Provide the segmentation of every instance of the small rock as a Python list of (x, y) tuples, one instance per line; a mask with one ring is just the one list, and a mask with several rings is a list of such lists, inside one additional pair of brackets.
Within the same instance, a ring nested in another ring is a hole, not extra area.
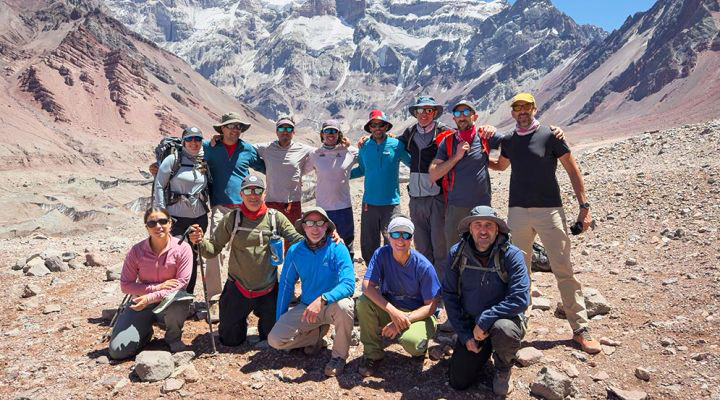
[(263, 375), (262, 371), (258, 371), (251, 374), (250, 377), (252, 379), (255, 381), (264, 381), (265, 379), (264, 375)]
[(631, 391), (623, 390), (613, 386), (609, 386), (607, 389), (608, 392), (613, 394), (621, 400), (645, 400), (647, 397), (647, 393), (640, 391)]
[(671, 346), (675, 344), (675, 341), (671, 338), (665, 337), (660, 340), (660, 344), (664, 347)]
[(606, 355), (611, 355), (616, 351), (616, 347), (613, 346), (601, 345), (602, 352)]
[(575, 378), (575, 377), (579, 376), (579, 372), (577, 368), (572, 364), (566, 361), (562, 363), (561, 367), (566, 374), (571, 378)]
[(587, 249), (583, 249), (581, 252), (582, 255), (585, 256), (589, 255), (590, 253)]
[(69, 267), (64, 263), (60, 257), (56, 256), (52, 256), (45, 259), (44, 263), (45, 263), (46, 268), (52, 272), (64, 272), (69, 270)]
[(190, 363), (196, 355), (194, 351), (187, 350), (189, 351), (183, 351), (175, 353), (172, 356), (174, 363), (175, 367), (179, 367)]
[(702, 353), (692, 353), (690, 356), (691, 359), (697, 361), (702, 361), (707, 359), (710, 355), (710, 353), (704, 352)]
[(549, 310), (551, 307), (551, 302), (547, 298), (543, 298), (542, 297), (538, 298), (534, 298), (532, 301), (532, 309), (536, 309), (546, 311), (544, 310)]
[(195, 366), (191, 363), (179, 367), (175, 370), (171, 376), (171, 378), (180, 378), (184, 379), (187, 383), (192, 383), (196, 382), (200, 380), (200, 375)]
[(608, 374), (604, 371), (600, 371), (594, 375), (590, 375), (594, 382), (595, 381), (604, 381), (609, 379), (610, 378)]
[(80, 269), (83, 267), (83, 264), (74, 259), (68, 261), (68, 267), (75, 270)]
[(539, 297), (543, 297), (544, 296), (543, 292), (538, 289), (533, 287), (533, 288), (531, 291), (531, 297), (535, 298)]
[(672, 347), (667, 347), (666, 349), (665, 347), (661, 353), (661, 354), (665, 355), (669, 355), (673, 356), (676, 355), (676, 350)]
[(44, 276), (50, 274), (51, 272), (45, 265), (44, 259), (37, 257), (39, 258), (34, 258), (27, 263), (23, 269), (23, 272), (28, 276)]
[(605, 337), (603, 337), (599, 339), (599, 341), (602, 345), (618, 347), (619, 346), (623, 343), (622, 342)]
[(175, 378), (168, 378), (170, 379), (166, 379), (161, 390), (162, 393), (165, 394), (173, 392), (181, 389), (185, 383), (185, 381), (181, 379)]
[(88, 253), (87, 252), (86, 257), (85, 265), (91, 267), (97, 267), (104, 266), (104, 263), (100, 261), (100, 259), (96, 254), (92, 253)]
[(25, 267), (26, 263), (26, 260), (23, 258), (21, 258), (16, 260), (15, 265), (14, 263), (11, 267), (12, 270), (17, 271), (21, 270)]
[(636, 259), (632, 258), (628, 258), (627, 260), (626, 258), (625, 265), (628, 266), (636, 266), (638, 263)]
[(568, 397), (575, 395), (577, 391), (572, 384), (569, 378), (559, 372), (547, 367), (543, 367), (539, 372), (536, 379), (532, 384), (530, 388), (531, 394), (550, 400), (562, 400)]
[(108, 357), (104, 355), (95, 359), (96, 363), (99, 364), (109, 364), (110, 362)]
[(172, 355), (166, 351), (155, 351), (145, 350), (137, 355), (134, 368), (135, 373), (139, 376), (141, 380), (151, 382), (163, 380), (171, 375), (175, 367)]
[(106, 281), (115, 281), (120, 280), (121, 273), (122, 269), (122, 265), (121, 264), (106, 269)]
[(99, 383), (109, 389), (112, 389), (116, 384), (122, 380), (122, 377), (115, 375), (111, 375), (103, 378)]
[(73, 252), (69, 251), (71, 252), (66, 252), (62, 253), (61, 258), (63, 262), (68, 262), (72, 260), (77, 257), (77, 254)]
[(350, 345), (353, 346), (358, 346), (360, 343), (360, 334), (359, 329), (358, 327), (354, 327), (351, 334)]
[(597, 289), (587, 287), (583, 289), (583, 294), (585, 301), (587, 312), (588, 317), (591, 318), (597, 315), (605, 315), (611, 311), (611, 307), (604, 297), (600, 293)]
[(537, 363), (541, 361), (543, 357), (543, 352), (533, 347), (525, 347), (521, 349), (516, 353), (517, 362), (522, 366), (526, 367)]
[(65, 283), (66, 282), (56, 276), (53, 276), (50, 282), (51, 287), (52, 286), (57, 285)]
[(58, 312), (62, 311), (61, 310), (61, 306), (56, 304), (52, 304), (45, 306), (45, 308), (43, 310), (43, 314), (48, 314)]
[(254, 382), (251, 384), (251, 388), (255, 390), (261, 389), (264, 385), (264, 382)]
[(577, 351), (573, 351), (572, 350), (571, 355), (580, 361), (584, 362), (588, 361), (586, 360), (588, 359), (586, 354)]
[(645, 381), (650, 381), (651, 377), (650, 371), (647, 369), (641, 367), (637, 367), (635, 370), (635, 376), (639, 379)]
[(429, 358), (434, 361), (437, 361), (443, 359), (445, 355), (442, 345), (436, 345), (438, 346), (433, 346), (429, 348), (428, 353)]
[(688, 350), (688, 347), (686, 346), (677, 346), (677, 350), (683, 352), (684, 352)]
[(24, 288), (21, 297), (23, 298), (27, 298), (35, 296), (41, 293), (41, 289), (37, 285), (31, 284), (26, 284)]

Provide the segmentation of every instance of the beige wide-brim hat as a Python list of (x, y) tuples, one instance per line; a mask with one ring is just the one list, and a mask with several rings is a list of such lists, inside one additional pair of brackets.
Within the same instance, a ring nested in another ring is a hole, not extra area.
[(303, 223), (306, 217), (313, 213), (317, 213), (321, 215), (326, 222), (328, 228), (326, 232), (327, 234), (331, 234), (335, 231), (336, 227), (334, 223), (330, 219), (324, 209), (320, 207), (311, 207), (304, 211), (299, 219), (294, 222), (294, 226), (297, 232), (298, 232), (304, 236), (306, 236), (305, 231), (305, 226)]
[(243, 116), (241, 114), (234, 112), (230, 112), (223, 115), (219, 124), (213, 125), (214, 130), (222, 135), (221, 127), (229, 124), (238, 123), (243, 125), (241, 132), (247, 131), (251, 125), (251, 124), (242, 120)]

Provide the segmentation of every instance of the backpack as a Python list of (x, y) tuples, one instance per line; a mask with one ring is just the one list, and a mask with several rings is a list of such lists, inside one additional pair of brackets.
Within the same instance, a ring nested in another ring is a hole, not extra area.
[(540, 244), (534, 241), (532, 248), (532, 254), (531, 269), (532, 271), (547, 272), (551, 272), (551, 269), (548, 257), (545, 248)]
[[(176, 203), (184, 197), (191, 197), (187, 194), (174, 192), (168, 190), (170, 182), (177, 174), (180, 168), (184, 166), (189, 167), (194, 167), (194, 165), (186, 164), (182, 164), (182, 155), (183, 143), (181, 138), (173, 137), (164, 137), (154, 149), (154, 153), (156, 158), (156, 162), (158, 166), (170, 155), (175, 155), (175, 161), (172, 167), (166, 185), (162, 188), (165, 195), (165, 205), (167, 207)], [(201, 193), (197, 194), (206, 211), (209, 212), (209, 208), (207, 204), (209, 197), (209, 189), (212, 179), (209, 169), (205, 160), (202, 160), (204, 170), (207, 180), (207, 184)], [(150, 204), (154, 203), (154, 183), (153, 185)]]
[(511, 243), (511, 239), (510, 234), (507, 234), (507, 239), (499, 245), (493, 256), (493, 264), (492, 268), (488, 267), (476, 266), (467, 264), (467, 256), (465, 256), (463, 252), (466, 245), (469, 240), (472, 240), (467, 232), (462, 235), (461, 243), (456, 254), (451, 262), (451, 269), (458, 271), (458, 280), (457, 284), (458, 292), (461, 293), (461, 286), (462, 272), (467, 268), (477, 270), (497, 273), (500, 279), (506, 284), (509, 280), (509, 275), (504, 261), (505, 255)]
[[(232, 243), (234, 239), (236, 232), (240, 230), (244, 231), (251, 232), (255, 229), (241, 227), (244, 217), (243, 212), (236, 208), (234, 218), (234, 225), (229, 242), (231, 247), (231, 253), (232, 251)], [(277, 210), (269, 207), (267, 211), (270, 218), (271, 227), (273, 236), (277, 236)], [(262, 245), (262, 230), (260, 233), (260, 240)]]
[[(447, 160), (448, 160), (452, 157), (454, 149), (453, 142), (456, 130), (447, 130), (436, 134), (435, 142), (439, 149), (441, 144), (445, 141)], [(452, 168), (442, 179), (442, 187), (445, 204), (447, 207), (449, 192), (453, 190), (455, 177), (455, 168)], [(481, 137), (483, 151), (489, 158), (489, 144), (487, 138)]]

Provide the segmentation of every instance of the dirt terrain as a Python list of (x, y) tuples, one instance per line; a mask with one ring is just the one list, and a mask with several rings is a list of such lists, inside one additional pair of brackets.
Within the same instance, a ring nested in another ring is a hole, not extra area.
[[(447, 387), (447, 358), (417, 360), (403, 354), (398, 344), (390, 344), (376, 377), (362, 379), (357, 372), (363, 345), (353, 346), (345, 373), (336, 378), (326, 378), (321, 370), (331, 355), (328, 349), (311, 359), (298, 350), (287, 353), (264, 348), (255, 334), (240, 348), (219, 347), (219, 354), (210, 357), (210, 338), (204, 321), (187, 321), (182, 340), (199, 356), (192, 361), (201, 378), (196, 382), (186, 381), (180, 390), (162, 394), (163, 382), (143, 383), (133, 371), (134, 361), (108, 362), (106, 345), (98, 342), (109, 324), (102, 311), (114, 309), (122, 298), (118, 281), (108, 281), (107, 270), (120, 264), (131, 245), (144, 238), (138, 199), (150, 193), (146, 179), (135, 165), (132, 170), (61, 173), (52, 171), (23, 174), (5, 171), (2, 203), (16, 205), (3, 211), (4, 227), (0, 237), (0, 289), (6, 296), (0, 307), (0, 398), (16, 399), (189, 398), (209, 399), (242, 398), (289, 399), (323, 398), (492, 399), (491, 370), (484, 374), (476, 387), (461, 393)], [(720, 157), (720, 119), (703, 124), (690, 125), (576, 149), (598, 229), (572, 238), (574, 268), (585, 287), (598, 289), (612, 309), (606, 314), (595, 317), (591, 322), (594, 336), (607, 339), (602, 353), (592, 356), (581, 354), (573, 344), (568, 323), (556, 316), (555, 305), (560, 298), (551, 273), (532, 273), (537, 292), (552, 305), (548, 310), (532, 309), (531, 325), (523, 346), (540, 349), (544, 356), (537, 364), (513, 369), (517, 388), (509, 399), (531, 399), (530, 388), (544, 366), (571, 377), (575, 399), (615, 398), (607, 388), (642, 391), (651, 399), (720, 399), (720, 331), (718, 327), (720, 286)], [(35, 277), (12, 268), (36, 253), (46, 258), (68, 252), (69, 270)], [(505, 216), (509, 172), (492, 174), (494, 203)], [(559, 170), (567, 217), (574, 218), (578, 210), (566, 174)], [(436, 357), (451, 337), (441, 336), (430, 351)], [(166, 350), (157, 327), (151, 349)], [(92, 254), (100, 266), (83, 266), (87, 254)], [(647, 381), (635, 377), (638, 366), (648, 370)], [(361, 262), (355, 263), (358, 278), (364, 274), (365, 267)], [(29, 283), (36, 294), (24, 299)], [(27, 198), (21, 208), (12, 198)], [(354, 188), (354, 198), (359, 201), (360, 191)]]

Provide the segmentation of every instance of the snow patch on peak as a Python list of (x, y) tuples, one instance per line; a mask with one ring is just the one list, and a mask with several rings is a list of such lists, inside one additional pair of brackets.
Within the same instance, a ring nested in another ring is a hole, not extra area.
[(295, 7), (304, 4), (307, 0), (260, 0), (263, 5), (271, 9), (279, 11), (284, 11)]
[(281, 36), (287, 36), (293, 34), (299, 35), (308, 48), (314, 50), (321, 50), (328, 47), (335, 46), (343, 42), (352, 41), (354, 31), (353, 28), (343, 23), (339, 18), (329, 15), (311, 17), (300, 17), (294, 18), (285, 22), (282, 27)]

